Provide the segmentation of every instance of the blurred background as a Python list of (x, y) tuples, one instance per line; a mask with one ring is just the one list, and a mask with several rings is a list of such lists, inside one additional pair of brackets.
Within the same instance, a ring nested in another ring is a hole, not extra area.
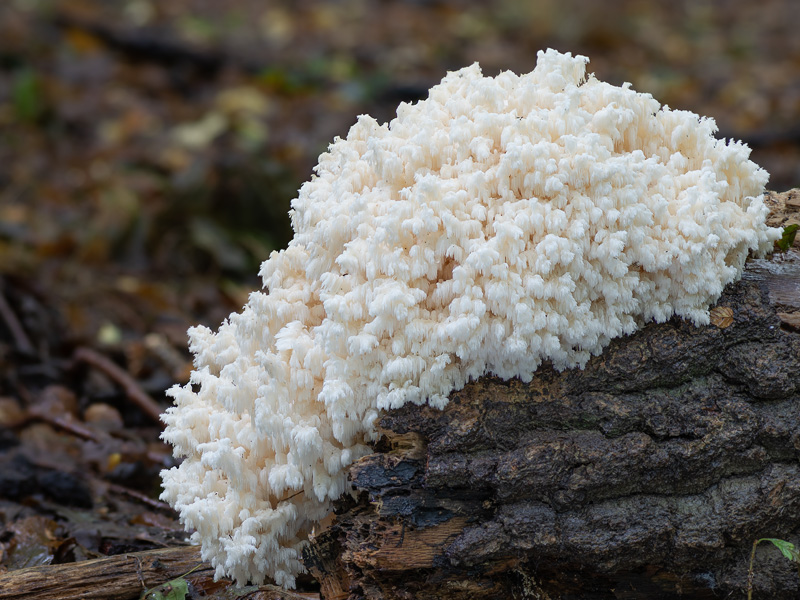
[(171, 545), (183, 536), (171, 510), (157, 502), (160, 469), (173, 463), (171, 449), (158, 442), (160, 410), (167, 405), (164, 389), (187, 381), (191, 366), (185, 329), (199, 322), (215, 328), (259, 286), (258, 264), (290, 240), (288, 205), (334, 136), (345, 136), (359, 113), (369, 113), (382, 121), (391, 119), (399, 102), (419, 100), (447, 72), (479, 61), (485, 74), (532, 71), (538, 50), (549, 47), (586, 55), (597, 78), (619, 85), (626, 81), (668, 105), (716, 118), (721, 136), (743, 139), (753, 148), (752, 158), (771, 173), (769, 188), (780, 192), (800, 184), (800, 16), (797, 0), (619, 0), (599, 2), (591, 0), (0, 0), (0, 570)]
[(4, 0), (0, 5), (0, 275), (27, 286), (56, 309), (73, 338), (113, 343), (159, 331), (181, 346), (185, 325), (199, 320), (214, 326), (232, 310), (238, 310), (257, 282), (257, 265), (291, 238), (286, 211), (300, 184), (309, 178), (316, 159), (337, 134), (344, 137), (358, 114), (370, 113), (381, 121), (391, 119), (398, 102), (417, 100), (448, 71), (479, 61), (488, 76), (507, 69), (522, 73), (534, 68), (537, 50), (549, 47), (590, 56), (589, 69), (601, 79), (653, 94), (662, 103), (716, 118), (721, 136), (743, 139), (753, 148), (753, 159), (771, 172), (770, 188), (780, 191), (800, 184), (800, 19), (796, 0), (687, 0), (664, 2), (637, 0), (499, 0), (492, 2), (460, 0), (169, 0)]

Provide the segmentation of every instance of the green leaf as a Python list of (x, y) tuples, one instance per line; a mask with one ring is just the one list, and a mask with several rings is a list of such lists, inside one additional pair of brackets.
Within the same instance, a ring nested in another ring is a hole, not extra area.
[(143, 591), (140, 596), (140, 600), (184, 600), (188, 592), (188, 583), (183, 577), (179, 577), (160, 586)]
[(20, 121), (32, 123), (37, 121), (44, 111), (44, 106), (41, 81), (37, 73), (28, 67), (15, 74), (12, 85), (11, 94), (12, 102), (15, 114)]
[(782, 238), (775, 243), (781, 251), (786, 252), (793, 245), (798, 229), (800, 229), (800, 225), (796, 224), (791, 224), (783, 228)]
[(758, 542), (766, 541), (770, 542), (781, 551), (785, 558), (794, 561), (800, 560), (800, 553), (796, 547), (791, 543), (780, 539), (772, 538), (762, 538)]

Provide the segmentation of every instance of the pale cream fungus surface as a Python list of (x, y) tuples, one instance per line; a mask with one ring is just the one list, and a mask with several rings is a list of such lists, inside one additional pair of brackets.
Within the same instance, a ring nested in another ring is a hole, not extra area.
[(769, 175), (750, 160), (747, 146), (714, 138), (715, 121), (663, 107), (650, 96), (585, 76), (587, 58), (550, 51), (540, 52), (534, 72), (483, 77), (477, 64), (449, 74), (420, 103), (400, 105), (395, 119), (384, 125), (362, 115), (344, 139), (336, 139), (292, 204), (293, 239), (286, 250), (274, 253), (261, 266), (264, 288), (215, 332), (201, 326), (189, 331), (196, 364), (190, 385), (169, 390), (176, 404), (166, 412), (164, 439), (172, 443), (183, 464), (164, 472), (164, 499), (173, 505), (219, 574), (260, 584), (266, 576), (289, 588), (303, 568), (299, 554), (313, 526), (330, 512), (331, 502), (347, 491), (346, 467), (369, 451), (378, 413), (412, 403), (445, 407), (450, 392), (487, 373), (529, 381), (544, 360), (558, 368), (581, 367), (613, 339), (676, 315), (699, 325), (709, 322), (708, 309), (727, 284), (739, 278), (748, 252), (765, 253), (781, 232), (765, 226), (766, 209), (760, 198)]

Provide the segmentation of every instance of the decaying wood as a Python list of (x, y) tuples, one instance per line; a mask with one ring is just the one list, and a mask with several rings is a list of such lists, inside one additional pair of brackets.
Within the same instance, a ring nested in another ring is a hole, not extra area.
[[(582, 370), (557, 371), (544, 366), (530, 384), (485, 377), (452, 394), (444, 411), (413, 406), (386, 414), (381, 421), (384, 436), (373, 452), (350, 468), (359, 499), (339, 502), (334, 525), (316, 537), (306, 554), (306, 564), (321, 583), (324, 599), (457, 599), (532, 598), (556, 600), (744, 597), (751, 544), (761, 536), (800, 542), (800, 286), (800, 255), (796, 248), (783, 255), (749, 262), (743, 279), (723, 292), (713, 324), (699, 328), (678, 319), (647, 326), (632, 336), (616, 340)], [(754, 598), (800, 598), (799, 571), (774, 548), (762, 543), (755, 558)], [(795, 192), (770, 197), (774, 211), (787, 211), (775, 225), (796, 217)]]
[[(68, 564), (32, 567), (0, 574), (0, 600), (137, 600), (144, 589), (157, 588), (192, 571), (184, 578), (198, 589), (208, 592), (218, 588), (232, 587), (233, 583), (229, 581), (212, 582), (213, 568), (200, 560), (200, 548), (196, 546), (185, 546), (173, 548), (139, 552)], [(230, 596), (245, 600), (320, 600), (317, 593), (300, 593), (283, 590), (272, 585), (239, 589)]]
[[(153, 551), (139, 552), (80, 562), (27, 568), (0, 574), (0, 600), (94, 600), (138, 598), (142, 590), (160, 585), (183, 575), (201, 563), (199, 547), (187, 546)], [(205, 571), (211, 572), (211, 566), (205, 565), (193, 573), (198, 575)]]

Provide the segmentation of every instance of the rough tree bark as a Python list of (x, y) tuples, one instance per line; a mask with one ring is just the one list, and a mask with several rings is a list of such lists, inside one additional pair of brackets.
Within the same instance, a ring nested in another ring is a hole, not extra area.
[[(750, 549), (757, 537), (776, 537), (799, 543), (800, 534), (800, 254), (795, 250), (766, 260), (751, 260), (741, 281), (725, 290), (710, 326), (696, 327), (680, 320), (648, 325), (636, 334), (614, 342), (583, 369), (558, 372), (544, 366), (530, 384), (485, 377), (454, 393), (444, 411), (412, 406), (386, 414), (380, 423), (384, 434), (375, 451), (352, 466), (351, 477), (359, 496), (339, 502), (333, 525), (316, 537), (306, 554), (306, 563), (321, 583), (323, 599), (457, 599), (534, 598), (555, 600), (620, 598), (633, 599), (745, 597)], [(754, 598), (800, 598), (799, 571), (774, 548), (761, 544), (755, 559)], [(800, 189), (769, 197), (775, 226), (800, 217)]]

